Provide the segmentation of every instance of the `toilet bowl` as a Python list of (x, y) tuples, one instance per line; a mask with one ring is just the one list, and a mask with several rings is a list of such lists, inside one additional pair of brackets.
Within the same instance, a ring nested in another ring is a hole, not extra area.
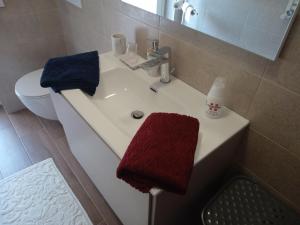
[(32, 112), (37, 115), (46, 119), (53, 120), (58, 120), (50, 95), (49, 88), (44, 88), (40, 86), (40, 80), (43, 69), (40, 69), (27, 74), (26, 74), (17, 80), (15, 87), (15, 92), (18, 97), (23, 104)]

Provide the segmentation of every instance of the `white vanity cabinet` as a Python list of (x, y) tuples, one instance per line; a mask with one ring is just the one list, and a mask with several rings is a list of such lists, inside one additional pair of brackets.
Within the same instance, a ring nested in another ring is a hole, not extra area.
[(180, 218), (188, 213), (190, 204), (198, 198), (205, 187), (220, 174), (232, 156), (233, 152), (237, 145), (242, 132), (235, 135), (224, 144), (213, 152), (200, 162), (195, 165), (187, 194), (182, 196), (162, 191), (154, 191), (150, 194), (143, 194), (116, 177), (116, 170), (120, 160), (119, 158), (76, 111), (62, 95), (51, 92), (51, 96), (60, 121), (63, 125), (71, 151), (104, 197), (107, 202), (124, 225), (173, 225), (180, 224)]

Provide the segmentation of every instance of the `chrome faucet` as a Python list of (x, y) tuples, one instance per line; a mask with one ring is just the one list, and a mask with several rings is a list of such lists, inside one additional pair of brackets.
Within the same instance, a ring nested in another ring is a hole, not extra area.
[(170, 76), (171, 52), (171, 48), (167, 46), (159, 48), (159, 41), (157, 40), (153, 40), (152, 43), (152, 48), (148, 51), (147, 52), (147, 56), (149, 60), (141, 65), (141, 68), (145, 69), (153, 67), (159, 65), (160, 67), (160, 71), (161, 77), (160, 81), (163, 83), (168, 83), (171, 81)]

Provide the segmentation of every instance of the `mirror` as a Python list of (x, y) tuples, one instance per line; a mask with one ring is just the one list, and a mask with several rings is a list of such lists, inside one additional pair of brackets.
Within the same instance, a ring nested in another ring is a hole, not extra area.
[(278, 57), (279, 53), (294, 19), (298, 12), (299, 0), (145, 0), (121, 0), (124, 2), (135, 6), (150, 12), (164, 17), (191, 28), (249, 51), (274, 61)]

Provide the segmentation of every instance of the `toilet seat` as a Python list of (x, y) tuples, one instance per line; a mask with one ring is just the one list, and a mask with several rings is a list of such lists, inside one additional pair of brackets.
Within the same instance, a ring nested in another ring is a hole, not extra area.
[(18, 97), (23, 104), (32, 112), (37, 115), (44, 118), (52, 120), (58, 120), (50, 94), (50, 93), (48, 88), (44, 88), (40, 86), (40, 80), (43, 70), (42, 68), (38, 70), (34, 71), (24, 75), (16, 82), (15, 87), (15, 92)]
[(27, 74), (22, 77), (17, 81), (15, 86), (16, 94), (21, 96), (30, 97), (43, 97), (41, 96), (49, 95), (49, 92), (48, 88), (44, 88), (40, 86), (40, 80), (43, 70), (44, 69), (40, 69), (35, 71), (34, 71)]

